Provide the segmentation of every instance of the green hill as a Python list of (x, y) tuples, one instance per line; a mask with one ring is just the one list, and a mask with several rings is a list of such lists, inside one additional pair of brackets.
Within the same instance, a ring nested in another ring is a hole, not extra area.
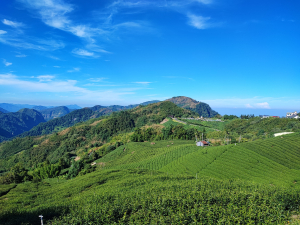
[(174, 103), (180, 107), (196, 112), (199, 116), (208, 117), (213, 117), (219, 114), (216, 111), (212, 110), (210, 106), (207, 103), (199, 102), (193, 99), (187, 97), (181, 96), (177, 96), (179, 97), (174, 97), (170, 99), (165, 100), (168, 101), (170, 101)]

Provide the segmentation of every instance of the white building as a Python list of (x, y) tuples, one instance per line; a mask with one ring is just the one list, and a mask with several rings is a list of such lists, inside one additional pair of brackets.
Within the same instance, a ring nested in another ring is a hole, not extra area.
[(286, 118), (293, 118), (297, 119), (300, 118), (297, 113), (296, 111), (294, 112), (289, 112), (286, 114)]

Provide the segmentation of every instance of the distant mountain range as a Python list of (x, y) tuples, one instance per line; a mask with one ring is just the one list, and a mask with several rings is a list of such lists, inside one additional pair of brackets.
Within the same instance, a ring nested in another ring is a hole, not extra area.
[[(0, 103), (0, 142), (17, 136), (21, 137), (42, 135), (51, 133), (74, 125), (77, 123), (86, 121), (93, 118), (97, 118), (104, 115), (108, 115), (116, 111), (127, 110), (132, 109), (140, 105), (146, 105), (161, 102), (157, 100), (153, 100), (139, 104), (124, 106), (117, 105), (88, 107), (80, 109), (73, 109), (81, 107), (75, 105), (52, 107), (28, 105)], [(200, 116), (207, 117), (212, 117), (218, 114), (216, 111), (212, 110), (208, 104), (183, 96), (179, 96), (166, 100), (172, 102), (178, 106), (196, 113)], [(18, 108), (24, 106), (31, 107), (31, 109), (26, 108), (22, 109), (17, 112), (6, 112), (15, 110)]]
[(10, 112), (0, 107), (0, 113), (3, 112), (1, 113), (6, 113)]
[[(18, 104), (4, 103), (0, 103), (0, 111), (2, 111), (1, 108), (9, 112), (16, 112), (20, 110), (21, 109), (25, 108), (38, 110), (38, 111), (47, 109), (51, 108), (55, 108), (57, 106), (40, 106), (36, 105), (22, 104)], [(77, 105), (66, 105), (65, 107), (69, 108), (70, 109), (81, 109), (81, 107)]]

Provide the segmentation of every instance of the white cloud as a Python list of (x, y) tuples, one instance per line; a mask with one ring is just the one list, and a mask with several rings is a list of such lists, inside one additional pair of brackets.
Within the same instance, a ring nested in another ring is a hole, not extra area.
[(256, 106), (259, 108), (270, 109), (269, 103), (265, 102), (261, 103), (257, 103)]
[(104, 78), (102, 77), (100, 78), (92, 78), (88, 79), (89, 81), (94, 82), (102, 82), (106, 79), (108, 78)]
[(249, 104), (245, 104), (245, 107), (248, 108), (253, 108), (253, 106)]
[(3, 61), (3, 62), (5, 66), (9, 66), (13, 64), (11, 62), (7, 62), (4, 58)]
[(188, 14), (187, 16), (189, 20), (188, 23), (189, 25), (194, 27), (198, 29), (205, 29), (209, 27), (210, 25), (206, 22), (211, 19), (209, 18), (211, 17), (207, 17), (197, 16), (193, 14)]
[(73, 5), (66, 3), (62, 0), (18, 0), (20, 1), (30, 8), (36, 10), (44, 23), (49, 26), (71, 33), (78, 37), (83, 38), (92, 43), (95, 41), (92, 37), (96, 35), (103, 34), (106, 32), (99, 28), (94, 28), (89, 25), (81, 24), (76, 24), (66, 15), (71, 12), (72, 12), (74, 8)]
[(79, 72), (80, 70), (80, 68), (74, 68), (71, 70), (66, 71), (70, 73), (73, 72)]
[(132, 83), (140, 84), (147, 85), (153, 82), (134, 82)]
[(36, 77), (38, 78), (40, 82), (49, 81), (51, 81), (56, 77), (52, 75), (43, 75)]
[[(19, 79), (17, 76), (10, 74), (0, 74), (0, 85), (13, 86), (11, 87), (17, 88), (21, 90), (25, 90), (29, 92), (69, 92), (76, 91), (83, 92), (86, 90), (85, 89), (78, 87), (75, 86), (77, 82), (73, 80), (61, 81), (39, 82), (41, 81), (36, 82), (23, 80)], [(50, 76), (49, 78), (48, 76), (48, 80), (51, 80)], [(40, 76), (41, 78), (44, 76)], [(47, 81), (47, 79), (46, 80), (43, 81)], [(47, 76), (49, 75), (44, 75)]]
[[(19, 48), (30, 49), (46, 51), (52, 51), (63, 48), (65, 46), (63, 42), (51, 39), (45, 40), (39, 39), (32, 37), (26, 37), (23, 39), (17, 38), (13, 36), (9, 35), (11, 36), (0, 36), (0, 43), (1, 43), (15, 47)], [(26, 39), (28, 40), (23, 40)]]
[(9, 20), (3, 19), (2, 22), (3, 24), (16, 28), (23, 26), (23, 24), (18, 22), (14, 22)]
[[(77, 86), (77, 80), (55, 81), (51, 80), (51, 75), (44, 75), (44, 82), (38, 81), (32, 81), (22, 80), (18, 77), (12, 74), (0, 74), (0, 86), (8, 86), (19, 91), (24, 91), (27, 93), (33, 92), (37, 92), (42, 94), (51, 93), (58, 93), (61, 95), (68, 92), (71, 94), (74, 101), (84, 101), (85, 103), (90, 102), (94, 104), (100, 100), (109, 99), (109, 101), (124, 101), (120, 96), (135, 94), (134, 90), (140, 90), (137, 88), (126, 88), (107, 90), (100, 90), (94, 91), (84, 88)], [(46, 80), (45, 76), (49, 76), (49, 81)]]
[(8, 33), (6, 32), (8, 31), (0, 30), (0, 31), (0, 35)]
[(44, 23), (52, 27), (54, 27), (60, 29), (64, 29), (71, 21), (64, 15), (66, 14), (72, 11), (73, 11), (73, 6), (70, 4), (65, 3), (61, 0), (20, 0), (18, 1), (22, 2), (30, 8), (37, 10), (41, 17)]
[(75, 49), (71, 52), (74, 54), (82, 56), (95, 57), (99, 57), (97, 56), (92, 52), (86, 51), (88, 50), (80, 49)]

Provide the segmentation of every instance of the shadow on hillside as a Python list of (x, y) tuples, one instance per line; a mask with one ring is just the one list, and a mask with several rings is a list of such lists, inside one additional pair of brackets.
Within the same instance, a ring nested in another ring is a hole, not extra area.
[(42, 209), (38, 209), (34, 210), (31, 212), (9, 212), (5, 213), (2, 215), (0, 217), (1, 224), (6, 225), (13, 225), (18, 224), (27, 225), (39, 225), (41, 224), (41, 220), (38, 215), (43, 215), (43, 221), (45, 225), (50, 219), (51, 221), (54, 217), (58, 217), (64, 214), (69, 212), (69, 209), (65, 207), (59, 207), (53, 207)]

